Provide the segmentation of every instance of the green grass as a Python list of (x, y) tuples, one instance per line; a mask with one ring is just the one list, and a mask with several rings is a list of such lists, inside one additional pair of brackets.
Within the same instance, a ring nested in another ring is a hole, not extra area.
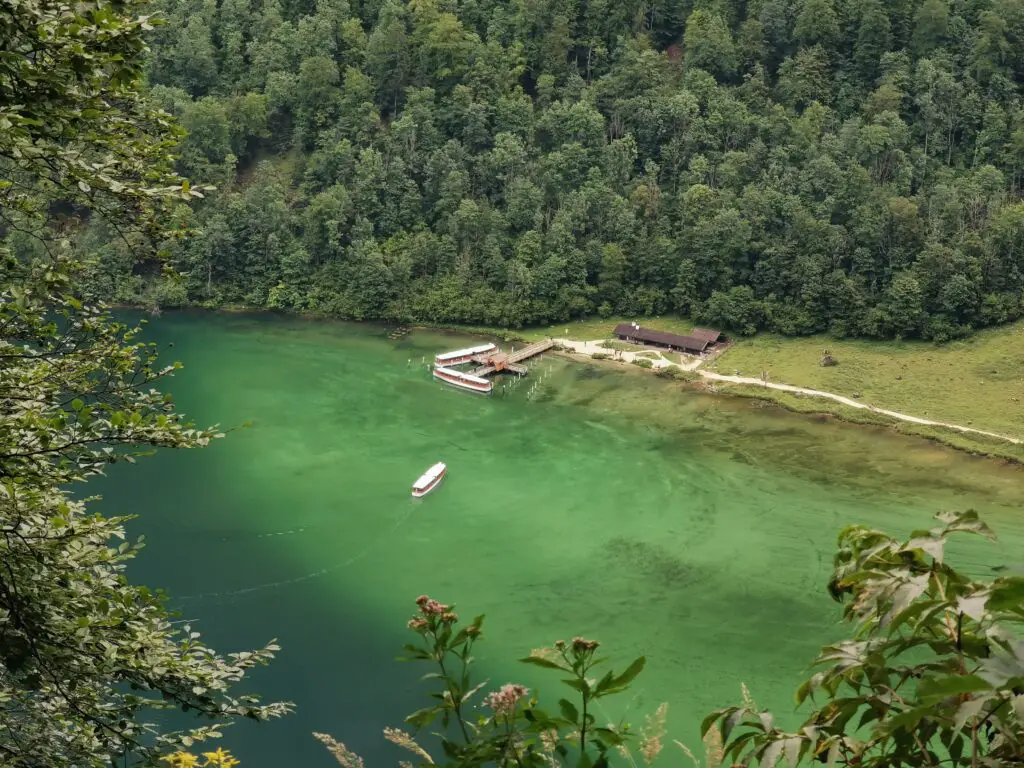
[[(925, 418), (968, 426), (1017, 437), (1024, 437), (1024, 322), (981, 332), (970, 338), (940, 346), (925, 342), (888, 342), (861, 340), (839, 340), (826, 337), (788, 338), (766, 334), (739, 341), (706, 367), (719, 373), (758, 376), (765, 369), (771, 381), (825, 390), (848, 396), (858, 394), (863, 402)], [(821, 367), (820, 361), (825, 348), (839, 361), (835, 367)], [(779, 401), (779, 392), (767, 395)]]
[(953, 448), (977, 455), (1000, 459), (1024, 465), (1024, 446), (981, 435), (966, 434), (945, 428), (921, 425), (900, 421), (884, 415), (861, 409), (856, 409), (829, 399), (807, 396), (763, 388), (756, 385), (742, 385), (714, 382), (715, 389), (723, 394), (749, 398), (784, 408), (793, 412), (813, 415), (866, 425), (887, 427), (903, 434), (922, 437)]
[(647, 349), (641, 345), (614, 340), (607, 340), (601, 343), (602, 347), (607, 349), (620, 351), (639, 352), (645, 351)]

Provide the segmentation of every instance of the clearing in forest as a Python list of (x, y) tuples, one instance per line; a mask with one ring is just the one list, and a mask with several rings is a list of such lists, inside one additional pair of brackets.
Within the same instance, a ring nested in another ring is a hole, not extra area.
[[(714, 372), (759, 377), (766, 370), (770, 381), (829, 391), (849, 397), (855, 396), (878, 407), (910, 413), (916, 416), (1017, 436), (1024, 436), (1024, 321), (1010, 326), (982, 331), (967, 339), (940, 345), (919, 341), (839, 340), (824, 336), (790, 338), (767, 334), (738, 340), (722, 355), (703, 367)], [(832, 366), (820, 365), (827, 349), (839, 364)]]

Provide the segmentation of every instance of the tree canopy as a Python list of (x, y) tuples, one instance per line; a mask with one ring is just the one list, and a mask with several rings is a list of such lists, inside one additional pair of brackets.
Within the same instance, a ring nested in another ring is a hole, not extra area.
[[(147, 242), (169, 236), (164, 219), (169, 199), (190, 199), (197, 193), (171, 170), (175, 133), (167, 115), (149, 107), (139, 95), (148, 25), (136, 2), (89, 2), (70, 6), (50, 0), (13, 0), (0, 7), (0, 233), (6, 240), (0, 247), (0, 764), (17, 767), (108, 766), (121, 758), (134, 764), (155, 764), (163, 752), (217, 735), (218, 726), (239, 717), (262, 719), (288, 711), (286, 704), (262, 705), (253, 695), (235, 695), (231, 689), (252, 668), (269, 660), (277, 646), (223, 656), (204, 645), (195, 629), (173, 619), (160, 593), (129, 582), (124, 569), (142, 544), (125, 540), (124, 518), (104, 518), (79, 485), (109, 465), (160, 447), (199, 448), (220, 433), (188, 425), (155, 386), (175, 368), (158, 364), (153, 346), (139, 343), (135, 330), (118, 325), (82, 288), (88, 282), (68, 240), (74, 219), (91, 216), (117, 234), (130, 255), (149, 253)], [(153, 711), (172, 708), (204, 716), (206, 722), (176, 731), (167, 719), (156, 725)]]
[(188, 242), (167, 244), (182, 279), (141, 267), (126, 269), (125, 246), (97, 221), (80, 244), (100, 261), (92, 276), (98, 291), (117, 300), (161, 304), (243, 305), (396, 321), (471, 322), (507, 326), (558, 321), (588, 313), (638, 316), (673, 311), (744, 333), (766, 328), (784, 332), (946, 339), (1021, 316), (1024, 248), (1024, 111), (1019, 90), (1024, 67), (1024, 9), (1019, 0), (983, 0), (967, 4), (937, 0), (732, 0), (714, 3), (672, 0), (631, 3), (351, 0), (156, 1), (153, 9), (169, 22), (151, 33), (154, 56), (147, 72), (153, 98), (188, 128), (177, 170), (219, 190), (175, 215), (201, 234)]

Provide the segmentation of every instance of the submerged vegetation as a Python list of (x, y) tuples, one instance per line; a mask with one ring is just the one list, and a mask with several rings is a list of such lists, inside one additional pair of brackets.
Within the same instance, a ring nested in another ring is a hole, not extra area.
[(1018, 88), (1024, 68), (1024, 9), (1019, 0), (748, 0), (658, 0), (622, 3), (351, 0), (157, 0), (153, 8), (169, 22), (151, 35), (150, 92), (187, 130), (178, 170), (219, 190), (173, 214), (172, 225), (194, 227), (197, 237), (165, 246), (180, 276), (163, 273), (155, 262), (134, 267), (131, 245), (98, 220), (78, 245), (97, 261), (93, 284), (107, 298), (154, 305), (253, 306), (363, 318), (518, 327), (595, 314), (637, 317), (673, 311), (744, 334), (766, 328), (780, 333), (948, 339), (1020, 317), (1024, 246), (1024, 116)]

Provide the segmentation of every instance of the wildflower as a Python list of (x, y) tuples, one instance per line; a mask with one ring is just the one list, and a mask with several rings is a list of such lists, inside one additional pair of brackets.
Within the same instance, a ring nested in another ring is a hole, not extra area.
[(565, 642), (562, 640), (557, 640), (555, 643), (555, 649), (559, 651), (560, 651), (564, 650), (565, 646)]
[(345, 768), (364, 768), (364, 763), (361, 757), (352, 752), (343, 744), (337, 741), (328, 734), (314, 732), (313, 736), (327, 747), (328, 751), (333, 755), (338, 763)]
[(745, 707), (751, 710), (756, 710), (758, 707), (745, 683), (741, 683), (742, 696), (743, 702)]
[(662, 739), (665, 734), (665, 729), (668, 705), (664, 702), (658, 708), (654, 714), (647, 717), (641, 732), (640, 752), (646, 765), (651, 766), (662, 749)]
[(429, 599), (420, 605), (421, 612), (425, 615), (441, 615), (450, 610), (450, 607), (432, 599)]
[(541, 732), (539, 739), (542, 752), (546, 755), (553, 755), (558, 744), (559, 738), (557, 729), (552, 728)]
[(233, 768), (233, 766), (239, 765), (240, 761), (236, 759), (229, 753), (219, 747), (215, 752), (206, 752), (202, 754), (207, 760), (206, 766), (221, 768)]
[(581, 637), (575, 637), (572, 642), (573, 650), (578, 652), (583, 651), (591, 651), (596, 650), (599, 646), (599, 642), (585, 639)]
[[(673, 740), (674, 742), (692, 762), (695, 768), (700, 768), (700, 763), (692, 752), (685, 744), (678, 740)], [(717, 768), (717, 766), (709, 766), (709, 768)]]
[(198, 758), (190, 753), (183, 751), (179, 751), (163, 757), (162, 760), (166, 762), (173, 768), (193, 768), (198, 765)]
[(430, 755), (414, 740), (412, 736), (403, 730), (396, 728), (384, 728), (384, 737), (389, 741), (420, 756), (431, 764), (435, 764)]
[(468, 637), (476, 637), (480, 635), (482, 630), (480, 626), (476, 624), (471, 624), (464, 629)]
[(428, 627), (428, 622), (424, 619), (415, 617), (409, 620), (408, 625), (410, 629), (418, 630)]
[(449, 623), (456, 623), (458, 620), (458, 615), (451, 611), (445, 611), (441, 616), (441, 621)]
[(515, 709), (517, 702), (528, 694), (528, 689), (522, 685), (509, 683), (505, 685), (499, 690), (491, 693), (486, 696), (483, 701), (483, 705), (493, 710), (495, 714), (506, 715), (510, 715)]
[(717, 725), (713, 725), (704, 738), (705, 752), (705, 765), (709, 768), (717, 768), (723, 764), (725, 757), (723, 741), (721, 732)]
[(430, 601), (430, 598), (426, 595), (420, 595), (415, 601), (417, 605), (422, 608), (426, 603)]

